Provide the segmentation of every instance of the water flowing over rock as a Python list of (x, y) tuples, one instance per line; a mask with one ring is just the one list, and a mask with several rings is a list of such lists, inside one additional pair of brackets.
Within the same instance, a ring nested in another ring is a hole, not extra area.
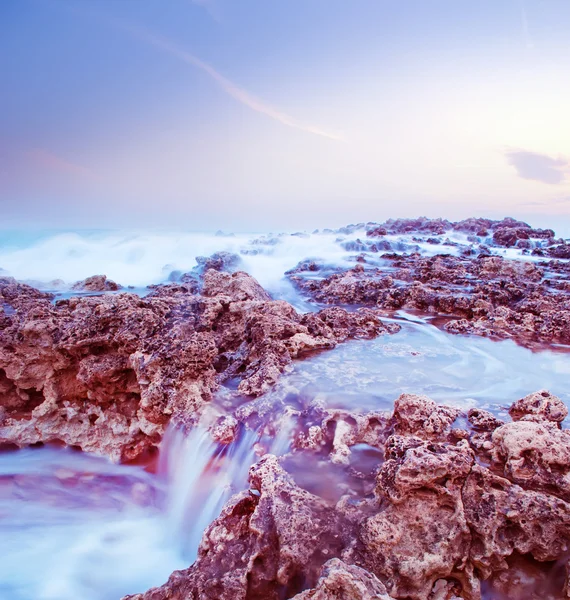
[(59, 441), (118, 459), (131, 459), (158, 444), (170, 418), (196, 419), (220, 383), (229, 378), (240, 378), (239, 391), (255, 397), (270, 388), (293, 359), (307, 352), (334, 347), (339, 341), (359, 337), (372, 337), (395, 329), (385, 327), (373, 311), (367, 310), (350, 313), (338, 308), (302, 315), (284, 301), (274, 301), (253, 278), (242, 272), (230, 274), (209, 270), (205, 275), (200, 296), (183, 284), (171, 284), (157, 288), (145, 298), (129, 293), (58, 300), (54, 305), (51, 296), (9, 279), (0, 281), (0, 305), (12, 307), (0, 315), (0, 390), (4, 396), (0, 418), (0, 443), (13, 443), (21, 446), (42, 442)]
[[(393, 415), (373, 422), (384, 431), (375, 437), (385, 459), (378, 462), (373, 494), (360, 496), (352, 490), (338, 500), (318, 496), (301, 488), (283, 468), (287, 461), (268, 454), (250, 469), (250, 489), (235, 495), (204, 534), (196, 562), (187, 570), (174, 573), (165, 585), (129, 598), (133, 600), (151, 600), (213, 598), (326, 600), (362, 598), (433, 600), (496, 598), (485, 589), (503, 590), (515, 559), (530, 572), (554, 561), (566, 561), (570, 547), (570, 506), (565, 499), (565, 477), (535, 480), (522, 477), (508, 465), (519, 455), (505, 454), (504, 448), (513, 448), (506, 439), (505, 430), (522, 426), (543, 427), (548, 434), (564, 434), (553, 421), (516, 421), (505, 424), (480, 411), (469, 416), (490, 438), (494, 453), (488, 468), (481, 463), (482, 454), (472, 438), (480, 433), (452, 429), (459, 412), (436, 404), (427, 397), (405, 394), (397, 400)], [(526, 437), (526, 456), (536, 451), (544, 466), (536, 478), (557, 460), (569, 467), (570, 457), (560, 455), (553, 448), (570, 447), (555, 439), (544, 442), (534, 434)], [(557, 584), (537, 576), (536, 586), (511, 584), (522, 593), (506, 597), (522, 600), (544, 588), (557, 599), (565, 598), (561, 580)], [(314, 453), (325, 457), (327, 443), (293, 447), (293, 453)], [(347, 448), (362, 443), (357, 434), (343, 438)], [(329, 415), (337, 425), (348, 420), (339, 413)], [(544, 399), (552, 397), (543, 390), (536, 394)], [(346, 431), (360, 429), (354, 421)], [(327, 425), (319, 429), (326, 438)], [(550, 442), (550, 454), (544, 455)]]
[(427, 314), (444, 316), (441, 325), (450, 333), (468, 333), (497, 337), (512, 337), (522, 343), (530, 345), (539, 342), (570, 343), (570, 321), (566, 318), (570, 307), (570, 286), (566, 276), (562, 279), (550, 277), (549, 273), (558, 266), (549, 263), (539, 264), (505, 259), (501, 257), (481, 255), (476, 257), (443, 255), (425, 257), (416, 253), (407, 255), (384, 254), (382, 266), (365, 268), (360, 264), (353, 268), (317, 279), (304, 277), (301, 271), (289, 274), (291, 281), (302, 291), (318, 302), (344, 305), (371, 306), (389, 311), (401, 309), (416, 310)]
[[(368, 352), (378, 364), (391, 355), (419, 370), (443, 363), (420, 361), (420, 355), (432, 351), (439, 361), (447, 346), (448, 333), (508, 338), (533, 349), (548, 346), (553, 371), (567, 373), (567, 363), (556, 359), (570, 341), (570, 267), (566, 261), (568, 245), (549, 229), (535, 229), (520, 220), (471, 218), (459, 222), (421, 217), (351, 225), (322, 233), (334, 249), (328, 257), (312, 251), (280, 265), (279, 276), (287, 269), (281, 297), (243, 271), (252, 257), (266, 259), (283, 245), (308, 244), (309, 234), (272, 235), (221, 247), (230, 250), (203, 247), (195, 268), (169, 261), (161, 284), (150, 285), (142, 298), (99, 274), (74, 285), (80, 297), (54, 296), (9, 278), (0, 278), (0, 444), (19, 447), (56, 443), (103, 455), (115, 461), (149, 463), (149, 471), (126, 481), (127, 491), (116, 500), (120, 506), (150, 507), (161, 515), (154, 524), (158, 539), (172, 538), (180, 560), (141, 585), (120, 587), (130, 600), (561, 600), (570, 598), (570, 433), (566, 426), (566, 393), (540, 377), (536, 387), (526, 380), (509, 396), (494, 358), (506, 346), (531, 355), (530, 350), (502, 341), (494, 354), (480, 340), (463, 354), (454, 347), (438, 378), (412, 379), (417, 374), (383, 365), (396, 393), (375, 390), (370, 405), (360, 398), (369, 382), (355, 364)], [(314, 358), (301, 376), (293, 362), (335, 348), (339, 343), (397, 333), (402, 322), (401, 339), (391, 338), (377, 355), (362, 341), (348, 342), (342, 360), (325, 365)], [(68, 473), (62, 468), (54, 477), (113, 502), (112, 486), (102, 473)], [(20, 478), (9, 470), (0, 477), (15, 498), (25, 486), (50, 500), (49, 482), (30, 471)], [(484, 381), (485, 396), (476, 396), (472, 375), (465, 386), (454, 385), (465, 372), (487, 364), (496, 371)], [(424, 327), (430, 319), (429, 342), (416, 349), (406, 327)], [(469, 364), (476, 351), (482, 358)]]

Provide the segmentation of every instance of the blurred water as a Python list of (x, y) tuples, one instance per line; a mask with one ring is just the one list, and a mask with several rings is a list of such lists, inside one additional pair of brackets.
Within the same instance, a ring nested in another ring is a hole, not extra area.
[[(345, 267), (354, 266), (354, 258), (360, 251), (361, 240), (371, 243), (379, 241), (365, 236), (365, 231), (361, 230), (351, 234), (324, 233), (304, 234), (240, 234), (225, 236), (201, 233), (173, 232), (103, 231), (25, 234), (16, 232), (0, 232), (0, 273), (47, 288), (64, 289), (75, 282), (96, 274), (102, 274), (122, 285), (138, 288), (166, 281), (173, 271), (187, 272), (196, 266), (196, 256), (209, 256), (218, 250), (238, 254), (241, 259), (240, 268), (253, 276), (267, 289), (279, 298), (291, 295), (290, 285), (284, 278), (284, 273), (304, 259), (310, 258), (319, 260), (330, 266)], [(457, 244), (468, 245), (467, 236), (456, 232), (449, 232), (439, 236), (424, 236), (438, 239), (440, 244), (430, 244), (411, 235), (391, 235), (381, 238), (393, 245), (391, 252), (405, 252), (418, 251), (425, 255), (444, 253), (457, 255), (461, 249)], [(513, 249), (493, 249), (494, 253), (523, 258), (521, 251)], [(526, 260), (537, 259), (526, 255)]]
[(113, 464), (104, 459), (66, 449), (45, 447), (0, 453), (0, 599), (9, 600), (117, 600), (126, 594), (140, 592), (165, 582), (172, 571), (186, 567), (194, 561), (203, 530), (215, 519), (230, 496), (246, 487), (249, 467), (256, 461), (257, 444), (262, 442), (268, 452), (280, 454), (288, 450), (288, 439), (267, 439), (258, 432), (242, 431), (234, 442), (225, 446), (215, 443), (206, 429), (199, 427), (186, 434), (179, 429), (171, 428), (163, 440), (157, 474), (151, 474), (139, 467)]
[[(231, 494), (246, 487), (249, 466), (256, 460), (260, 449), (281, 455), (288, 451), (290, 428), (284, 425), (273, 440), (258, 431), (242, 430), (235, 442), (225, 447), (213, 442), (207, 431), (199, 427), (186, 434), (173, 428), (164, 439), (156, 475), (134, 466), (115, 465), (103, 459), (65, 449), (39, 448), (0, 453), (0, 600), (112, 600), (164, 583), (173, 570), (186, 567), (194, 560), (201, 535)], [(565, 349), (532, 352), (509, 341), (496, 342), (484, 338), (448, 335), (423, 318), (400, 312), (395, 318), (403, 328), (398, 334), (371, 340), (354, 340), (296, 363), (266, 398), (276, 407), (320, 398), (328, 406), (358, 410), (391, 409), (394, 399), (403, 392), (426, 394), (435, 400), (465, 408), (481, 405), (505, 417), (505, 406), (529, 393), (545, 387), (569, 404), (570, 353)], [(240, 254), (241, 266), (277, 297), (288, 299), (301, 309), (308, 308), (284, 277), (284, 273), (305, 258), (319, 259), (329, 266), (353, 266), (356, 250), (347, 250), (364, 232), (347, 235), (330, 234), (266, 236), (242, 235), (231, 237), (184, 233), (99, 232), (43, 234), (37, 237), (0, 236), (0, 268), (21, 280), (35, 280), (49, 287), (52, 280), (61, 279), (69, 284), (94, 274), (103, 274), (124, 285), (143, 286), (167, 280), (172, 270), (187, 271), (196, 266), (196, 257), (223, 250)], [(346, 488), (344, 473), (298, 457), (290, 465), (300, 482), (317, 493), (334, 498)], [(391, 240), (401, 245), (399, 251), (415, 249), (427, 254), (459, 252), (455, 245), (418, 243), (407, 235)], [(368, 447), (354, 452), (357, 468), (370, 473), (378, 456)], [(466, 243), (465, 236), (454, 234), (453, 242)]]
[(399, 318), (393, 319), (403, 327), (399, 333), (370, 340), (354, 340), (295, 364), (293, 371), (283, 377), (268, 395), (277, 402), (284, 402), (292, 393), (322, 399), (327, 406), (359, 410), (392, 409), (393, 401), (402, 393), (425, 394), (440, 403), (449, 404), (465, 410), (474, 406), (484, 407), (502, 416), (506, 416), (505, 408), (517, 399), (540, 389), (548, 389), (570, 405), (570, 391), (567, 383), (570, 376), (570, 348), (535, 352), (517, 345), (511, 340), (494, 341), (484, 337), (451, 335), (437, 328), (427, 320), (400, 311)]

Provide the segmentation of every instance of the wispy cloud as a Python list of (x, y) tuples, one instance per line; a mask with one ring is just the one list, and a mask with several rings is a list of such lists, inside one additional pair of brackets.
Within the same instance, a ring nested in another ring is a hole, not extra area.
[(35, 148), (28, 151), (27, 156), (36, 164), (49, 170), (76, 176), (93, 178), (94, 174), (90, 169), (61, 157), (53, 153), (41, 148)]
[(314, 125), (302, 122), (292, 116), (273, 107), (225, 77), (210, 65), (199, 58), (176, 45), (169, 40), (144, 30), (113, 21), (114, 25), (126, 31), (138, 39), (151, 45), (204, 72), (219, 85), (223, 91), (247, 107), (287, 126), (336, 141), (343, 141), (343, 137), (339, 134), (322, 129)]
[(509, 164), (514, 167), (519, 177), (524, 179), (537, 181), (548, 184), (557, 185), (564, 183), (569, 172), (570, 166), (568, 159), (562, 158), (556, 158), (543, 154), (522, 150), (510, 150), (505, 151), (505, 156)]

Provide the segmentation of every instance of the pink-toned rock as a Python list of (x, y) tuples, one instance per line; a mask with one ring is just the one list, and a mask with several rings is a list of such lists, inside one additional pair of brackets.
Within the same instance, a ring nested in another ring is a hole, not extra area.
[(387, 593), (386, 588), (376, 576), (361, 568), (353, 565), (349, 565), (336, 558), (330, 560), (323, 566), (319, 580), (315, 588), (306, 591), (294, 596), (293, 600), (393, 600)]
[(506, 560), (515, 551), (524, 555), (529, 555), (540, 561), (549, 561), (556, 560), (566, 555), (570, 547), (570, 505), (558, 498), (540, 492), (526, 491), (504, 478), (494, 475), (487, 469), (474, 464), (471, 472), (464, 485), (462, 496), (466, 519), (471, 533), (471, 542), (469, 552), (469, 558), (480, 572), (483, 578), (487, 578), (494, 572), (499, 572), (509, 567)]
[(29, 444), (56, 441), (122, 460), (132, 459), (159, 443), (168, 421), (177, 414), (184, 421), (195, 420), (224, 379), (240, 377), (239, 391), (252, 397), (269, 390), (292, 360), (310, 351), (330, 348), (350, 337), (369, 337), (390, 331), (371, 310), (349, 313), (340, 309), (328, 309), (322, 314), (301, 315), (284, 301), (272, 301), (255, 280), (244, 273), (228, 274), (210, 270), (205, 273), (203, 295), (193, 294), (194, 288), (176, 284), (160, 287), (144, 298), (129, 293), (76, 298), (50, 303), (53, 297), (11, 280), (0, 280), (0, 302), (13, 308), (0, 316), (0, 391), (3, 395), (0, 428), (0, 443)]
[(528, 395), (514, 403), (509, 409), (509, 413), (513, 420), (518, 421), (522, 419), (528, 420), (561, 422), (568, 416), (568, 410), (564, 403), (556, 396), (545, 390), (541, 390)]
[(521, 420), (503, 425), (494, 431), (492, 438), (493, 445), (492, 456), (495, 463), (503, 465), (505, 476), (520, 485), (529, 489), (545, 491), (568, 501), (570, 500), (570, 431), (559, 429), (558, 424), (548, 421)]
[(402, 435), (415, 435), (419, 437), (430, 439), (440, 439), (449, 434), (451, 426), (459, 414), (459, 410), (449, 407), (436, 405), (434, 401), (425, 396), (404, 393), (395, 401), (393, 417), (395, 432)]
[(472, 426), (476, 431), (487, 432), (492, 432), (497, 428), (504, 424), (504, 422), (496, 417), (488, 411), (478, 408), (473, 408), (468, 411), (468, 419)]
[(74, 284), (71, 289), (75, 291), (95, 292), (116, 291), (122, 289), (122, 286), (109, 279), (104, 275), (95, 275)]
[(234, 496), (223, 509), (221, 514), (206, 531), (200, 545), (196, 563), (185, 571), (174, 572), (165, 586), (129, 598), (133, 600), (182, 600), (190, 599), (213, 600), (277, 600), (294, 596), (304, 588), (316, 585), (322, 565), (332, 556), (339, 553), (351, 532), (338, 514), (321, 499), (296, 486), (292, 479), (279, 465), (275, 456), (267, 455), (250, 471), (250, 484), (260, 497), (247, 491)]

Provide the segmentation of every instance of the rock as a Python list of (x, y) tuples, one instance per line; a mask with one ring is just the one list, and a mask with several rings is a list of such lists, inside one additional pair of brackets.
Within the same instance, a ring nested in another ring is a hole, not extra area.
[(469, 594), (474, 594), (478, 586), (466, 561), (469, 551), (470, 535), (463, 509), (461, 494), (463, 484), (473, 465), (473, 454), (465, 441), (456, 446), (414, 440), (411, 444), (390, 438), (387, 445), (391, 449), (378, 477), (377, 495), (388, 500), (387, 506), (361, 523), (358, 532), (358, 543), (353, 550), (342, 555), (345, 560), (352, 559), (387, 582), (388, 593), (397, 598), (427, 599), (438, 580), (452, 578), (460, 580)]
[(270, 300), (269, 294), (261, 287), (257, 281), (244, 272), (239, 271), (232, 274), (224, 273), (211, 269), (205, 272), (202, 293), (205, 297), (222, 296), (227, 296), (235, 301), (243, 301), (247, 300), (266, 301)]
[(4, 395), (4, 411), (0, 425), (0, 443), (13, 443), (22, 446), (39, 442), (58, 441), (120, 460), (132, 459), (157, 444), (172, 416), (196, 419), (224, 379), (240, 377), (240, 392), (255, 396), (269, 389), (292, 360), (306, 352), (334, 347), (340, 341), (389, 331), (371, 311), (350, 313), (327, 309), (321, 320), (319, 313), (302, 316), (284, 301), (272, 301), (260, 285), (245, 273), (228, 274), (210, 270), (205, 273), (202, 296), (194, 294), (192, 288), (180, 283), (158, 287), (144, 299), (129, 293), (75, 298), (51, 303), (52, 296), (11, 280), (0, 280), (0, 300), (12, 307), (12, 312), (0, 314), (0, 387)]
[(326, 562), (322, 569), (321, 575), (315, 588), (308, 590), (296, 595), (292, 600), (393, 600), (387, 593), (386, 588), (376, 576), (357, 566), (347, 564), (336, 558)]
[(545, 491), (568, 501), (570, 500), (570, 430), (560, 430), (557, 424), (549, 421), (522, 420), (503, 425), (494, 431), (492, 438), (493, 446), (492, 455), (494, 462), (503, 465), (505, 477), (528, 489)]
[(491, 413), (483, 409), (473, 408), (468, 411), (468, 420), (476, 431), (489, 432), (493, 431), (497, 428), (504, 424), (504, 422), (496, 417)]
[(510, 247), (517, 245), (518, 240), (528, 240), (530, 236), (528, 228), (505, 227), (496, 229), (493, 233), (493, 243), (499, 246)]
[(569, 548), (570, 538), (570, 505), (556, 497), (538, 492), (526, 491), (522, 488), (478, 465), (474, 465), (464, 484), (463, 495), (463, 504), (467, 523), (471, 532), (471, 543), (468, 557), (481, 573), (482, 578), (488, 578), (494, 572), (499, 572), (509, 567), (506, 560), (515, 551), (524, 555), (529, 555), (540, 561), (556, 560), (565, 555)]
[(205, 600), (239, 600), (252, 599), (277, 600), (282, 597), (289, 598), (302, 591), (302, 588), (316, 585), (323, 564), (341, 550), (351, 530), (340, 516), (321, 499), (296, 486), (292, 479), (279, 465), (276, 457), (267, 454), (250, 471), (250, 485), (260, 496), (245, 491), (233, 497), (222, 510), (221, 515), (206, 530), (199, 548), (197, 562), (187, 570), (175, 572), (164, 586), (128, 598), (132, 600), (152, 600), (198, 598)]
[(406, 393), (402, 395), (395, 401), (393, 419), (395, 432), (401, 435), (412, 435), (429, 439), (443, 439), (450, 431), (450, 427), (459, 414), (459, 410), (449, 407), (439, 406), (429, 397)]
[(539, 421), (546, 420), (560, 423), (568, 416), (568, 410), (564, 403), (557, 397), (544, 390), (533, 393), (519, 400), (512, 405), (509, 410), (509, 414), (513, 420), (518, 421), (522, 419)]
[(558, 245), (548, 248), (547, 253), (549, 257), (560, 259), (570, 259), (570, 243), (565, 242)]
[(96, 292), (117, 291), (123, 288), (122, 286), (109, 279), (104, 275), (94, 275), (82, 281), (80, 281), (74, 284), (71, 289), (75, 291)]
[(545, 270), (533, 263), (505, 259), (499, 256), (443, 255), (424, 257), (413, 253), (408, 255), (386, 254), (382, 257), (387, 266), (363, 269), (362, 265), (318, 279), (304, 277), (301, 272), (288, 275), (293, 284), (318, 302), (334, 304), (372, 306), (382, 310), (414, 309), (429, 314), (441, 314), (447, 318), (439, 324), (448, 333), (475, 334), (501, 338), (510, 337), (525, 345), (536, 346), (539, 342), (570, 343), (570, 321), (566, 318), (570, 307), (570, 275), (562, 264), (549, 264), (547, 269), (562, 272), (564, 277), (545, 279)]
[[(325, 409), (316, 406), (302, 413), (307, 419), (307, 435), (297, 437), (296, 452), (314, 451), (322, 464), (331, 448), (330, 460), (335, 463), (335, 453), (345, 456), (366, 437), (380, 449), (373, 496), (363, 487), (361, 498), (349, 489), (339, 500), (324, 500), (299, 487), (274, 456), (266, 455), (250, 470), (250, 490), (234, 496), (204, 535), (196, 562), (190, 568), (173, 574), (165, 585), (136, 596), (132, 600), (238, 599), (245, 600), (287, 598), (325, 600), (333, 599), (482, 600), (490, 591), (521, 590), (530, 598), (556, 600), (563, 597), (561, 577), (549, 579), (547, 574), (557, 560), (562, 571), (570, 546), (570, 505), (565, 498), (569, 463), (567, 434), (559, 429), (558, 422), (524, 420), (504, 424), (483, 410), (469, 412), (472, 425), (492, 440), (494, 455), (490, 469), (480, 464), (483, 457), (466, 439), (457, 441), (450, 431), (452, 413), (422, 396), (405, 395), (399, 398), (394, 416)], [(545, 595), (536, 594), (534, 583)], [(350, 469), (342, 460), (338, 467)], [(497, 475), (502, 467), (506, 476)]]
[(225, 251), (221, 251), (213, 254), (209, 257), (200, 256), (196, 257), (196, 261), (198, 264), (198, 270), (203, 273), (211, 269), (218, 271), (224, 271), (232, 273), (237, 270), (242, 261), (239, 255)]

